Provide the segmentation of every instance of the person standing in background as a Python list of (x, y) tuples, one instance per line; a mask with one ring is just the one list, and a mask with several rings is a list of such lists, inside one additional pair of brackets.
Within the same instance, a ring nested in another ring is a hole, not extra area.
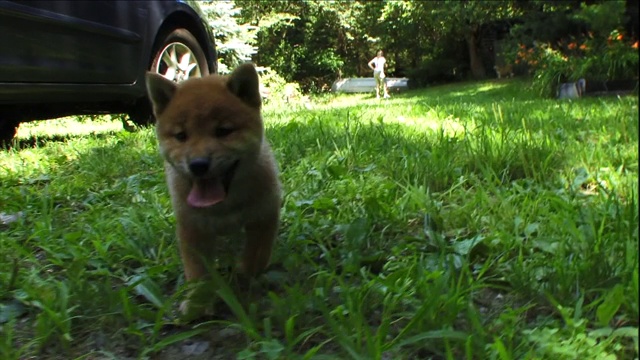
[(375, 88), (376, 92), (376, 98), (380, 99), (380, 88), (384, 89), (383, 90), (384, 98), (389, 98), (388, 90), (386, 82), (384, 70), (387, 67), (386, 60), (383, 55), (383, 51), (379, 50), (376, 57), (371, 60), (368, 65), (373, 71), (373, 73), (376, 84)]

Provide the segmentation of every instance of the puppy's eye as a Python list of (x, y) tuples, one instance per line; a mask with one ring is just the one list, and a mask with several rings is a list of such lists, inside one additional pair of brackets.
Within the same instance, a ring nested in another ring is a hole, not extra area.
[(215, 131), (215, 136), (221, 138), (227, 137), (229, 135), (233, 132), (235, 131), (235, 129), (227, 127), (217, 127)]
[(175, 139), (181, 142), (183, 142), (187, 140), (187, 136), (186, 132), (182, 131), (175, 133), (174, 136)]

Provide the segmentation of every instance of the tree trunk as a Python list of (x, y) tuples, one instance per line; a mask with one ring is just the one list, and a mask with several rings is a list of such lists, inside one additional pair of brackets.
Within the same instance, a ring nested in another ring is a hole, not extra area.
[(465, 34), (466, 41), (468, 46), (470, 59), (470, 69), (474, 78), (477, 79), (482, 79), (486, 77), (486, 74), (483, 62), (479, 54), (478, 44), (478, 29), (476, 28), (469, 31)]

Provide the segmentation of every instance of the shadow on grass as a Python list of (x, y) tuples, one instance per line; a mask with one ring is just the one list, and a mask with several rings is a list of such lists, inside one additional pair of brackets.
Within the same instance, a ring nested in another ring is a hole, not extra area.
[(105, 132), (99, 132), (87, 134), (58, 134), (38, 136), (23, 137), (15, 139), (9, 148), (16, 150), (20, 150), (32, 148), (42, 148), (52, 143), (61, 143), (76, 139), (91, 137), (98, 139), (104, 139), (108, 137), (114, 136), (120, 132), (118, 131), (109, 131)]

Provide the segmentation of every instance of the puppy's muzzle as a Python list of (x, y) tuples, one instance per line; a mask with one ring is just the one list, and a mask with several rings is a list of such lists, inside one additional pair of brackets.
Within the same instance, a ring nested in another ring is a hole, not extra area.
[(208, 171), (210, 167), (210, 160), (206, 158), (197, 158), (190, 161), (188, 166), (190, 171), (193, 175), (197, 177), (201, 177), (205, 175)]

